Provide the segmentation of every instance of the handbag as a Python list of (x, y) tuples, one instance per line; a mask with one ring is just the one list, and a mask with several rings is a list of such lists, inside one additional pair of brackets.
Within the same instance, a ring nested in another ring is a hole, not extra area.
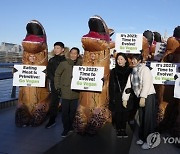
[[(135, 107), (135, 103), (137, 98), (132, 88), (129, 88), (125, 90), (126, 94), (129, 94), (130, 92), (129, 100), (128, 98), (127, 105), (127, 110), (131, 110)], [(117, 81), (120, 92), (121, 94), (122, 91), (118, 78), (117, 74), (115, 72), (115, 74)]]

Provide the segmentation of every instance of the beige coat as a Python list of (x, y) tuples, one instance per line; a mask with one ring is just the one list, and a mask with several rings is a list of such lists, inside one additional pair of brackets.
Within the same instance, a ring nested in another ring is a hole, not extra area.
[[(154, 94), (156, 93), (154, 87), (153, 82), (153, 78), (150, 70), (147, 66), (146, 67), (144, 63), (140, 68), (139, 72), (140, 82), (140, 93), (139, 97), (147, 98), (148, 95)], [(130, 74), (128, 78), (128, 80), (122, 96), (123, 101), (124, 100), (128, 100), (129, 99), (129, 95), (131, 94), (126, 94), (125, 91), (127, 88), (131, 88), (131, 79), (133, 78), (133, 74)]]

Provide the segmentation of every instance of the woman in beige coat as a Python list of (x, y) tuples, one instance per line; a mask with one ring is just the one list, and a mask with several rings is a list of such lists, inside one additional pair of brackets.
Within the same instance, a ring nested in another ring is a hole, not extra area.
[(150, 70), (146, 65), (142, 63), (143, 58), (141, 54), (134, 54), (132, 58), (133, 70), (131, 74), (129, 75), (127, 83), (123, 93), (122, 100), (123, 98), (123, 106), (127, 108), (127, 103), (130, 94), (127, 92), (129, 88), (133, 87), (132, 88), (135, 94), (139, 99), (139, 124), (140, 122), (139, 131), (139, 139), (136, 143), (140, 145), (141, 145), (142, 149), (147, 149), (151, 148), (149, 144), (147, 144), (146, 139), (149, 134), (154, 132), (157, 125), (156, 124), (157, 107), (158, 109), (157, 103), (155, 99), (155, 90), (153, 84), (153, 80), (152, 75)]

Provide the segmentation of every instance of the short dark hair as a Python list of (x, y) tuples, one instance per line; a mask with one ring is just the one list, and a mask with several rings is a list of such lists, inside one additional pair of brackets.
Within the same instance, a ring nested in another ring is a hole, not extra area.
[(71, 48), (71, 49), (69, 52), (73, 51), (72, 50), (76, 50), (79, 55), (80, 53), (80, 52), (79, 48), (75, 47)]
[(139, 61), (140, 59), (142, 63), (143, 60), (143, 58), (142, 54), (132, 54), (132, 60), (134, 58), (138, 60)]
[(177, 26), (174, 30), (173, 35), (174, 37), (179, 38), (180, 38), (180, 26)]
[(64, 48), (64, 43), (60, 42), (56, 42), (55, 41), (54, 46), (59, 46), (63, 48)]

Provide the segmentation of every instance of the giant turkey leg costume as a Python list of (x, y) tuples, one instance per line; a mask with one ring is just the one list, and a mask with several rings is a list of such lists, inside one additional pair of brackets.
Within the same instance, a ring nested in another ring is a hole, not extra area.
[[(47, 112), (49, 108), (49, 103), (50, 99), (49, 95), (50, 95), (47, 81), (46, 80), (45, 87), (39, 87), (41, 88), (35, 87), (20, 87), (19, 92), (18, 106), (16, 111), (15, 120), (17, 126), (20, 127), (29, 125), (33, 126), (37, 126), (41, 124), (44, 120), (46, 116)], [(45, 31), (43, 27), (38, 21), (34, 20), (32, 20), (26, 25), (27, 34), (25, 38), (22, 43), (24, 50), (22, 59), (22, 63), (25, 65), (34, 65), (47, 66), (48, 60), (48, 55), (46, 37)]]
[(108, 29), (106, 24), (100, 16), (94, 16), (89, 19), (88, 25), (89, 23), (90, 32), (82, 37), (82, 42), (84, 50), (85, 50), (83, 58), (83, 66), (93, 66), (104, 67), (104, 70), (103, 87), (101, 92), (98, 92), (84, 91), (80, 93), (80, 104), (77, 110), (77, 111), (74, 124), (76, 131), (80, 133), (84, 133), (87, 132), (91, 134), (95, 133), (97, 129), (102, 127), (106, 122), (110, 120), (110, 113), (108, 109), (108, 104), (109, 100), (108, 91), (109, 75), (110, 71), (109, 67), (110, 63), (110, 48), (112, 48), (116, 45), (112, 42), (111, 43), (110, 36), (115, 32), (111, 29)]

